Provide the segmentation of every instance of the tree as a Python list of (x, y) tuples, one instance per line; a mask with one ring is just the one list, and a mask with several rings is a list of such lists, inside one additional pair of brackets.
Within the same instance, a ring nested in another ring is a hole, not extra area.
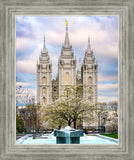
[(22, 88), (22, 86), (18, 86), (16, 89), (16, 103), (32, 104), (35, 102), (35, 97), (32, 90), (27, 88)]
[(113, 106), (118, 106), (118, 102), (116, 101), (112, 101), (107, 104)]
[(27, 131), (30, 131), (31, 128), (36, 129), (37, 129), (37, 106), (33, 104), (28, 104), (26, 107), (19, 109), (19, 114), (25, 125)]
[(23, 132), (24, 127), (24, 123), (20, 116), (19, 117), (17, 113), (16, 116), (16, 126), (17, 132)]
[(52, 103), (48, 105), (44, 106), (43, 105), (41, 109), (42, 115), (42, 121), (46, 121), (48, 122), (52, 125), (58, 128), (59, 128), (63, 125), (66, 125), (71, 126), (73, 122), (74, 126), (72, 127), (76, 128), (79, 121), (86, 121), (90, 122), (92, 118), (97, 118), (96, 115), (97, 109), (95, 104), (91, 103), (91, 101), (87, 99), (83, 99), (81, 95), (83, 88), (81, 85), (80, 86), (74, 87), (66, 87), (64, 93), (59, 99)]
[[(20, 84), (18, 87), (17, 85), (16, 91), (16, 113), (20, 116), (22, 121), (24, 122), (24, 126), (25, 126), (27, 131), (29, 131), (31, 127), (36, 128), (37, 112), (37, 106), (35, 104), (35, 98), (32, 90), (27, 88), (22, 88), (22, 87)], [(22, 103), (26, 105), (26, 107), (23, 107), (19, 106), (18, 108), (17, 104), (20, 104), (18, 103)], [(17, 120), (17, 117), (16, 118)]]
[(98, 118), (98, 126), (102, 126), (105, 125), (107, 119), (108, 113), (106, 102), (100, 103), (99, 101), (97, 105), (97, 108), (98, 112), (97, 110)]
[(22, 92), (23, 94), (24, 88), (23, 90), (21, 85), (17, 87), (16, 90), (16, 103), (18, 103), (21, 97)]
[(118, 115), (116, 111), (112, 111), (114, 112), (109, 112), (109, 115), (107, 121), (107, 125), (110, 126), (113, 131), (117, 131), (118, 129)]

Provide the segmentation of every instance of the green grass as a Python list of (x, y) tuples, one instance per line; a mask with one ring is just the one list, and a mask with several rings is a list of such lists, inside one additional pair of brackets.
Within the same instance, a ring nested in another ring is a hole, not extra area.
[(100, 134), (102, 135), (113, 138), (118, 139), (118, 133), (112, 133), (114, 134), (110, 133), (112, 134)]

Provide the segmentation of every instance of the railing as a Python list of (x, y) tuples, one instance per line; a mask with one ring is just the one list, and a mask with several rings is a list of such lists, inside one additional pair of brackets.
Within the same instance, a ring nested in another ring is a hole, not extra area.
[[(88, 134), (92, 133), (90, 134), (94, 133), (92, 134), (99, 133), (104, 133), (105, 131), (105, 127), (103, 126), (85, 126), (83, 127), (77, 127), (77, 129), (84, 130), (84, 133)], [(39, 131), (36, 131), (36, 133), (40, 133), (41, 131), (41, 133), (45, 133), (49, 134), (53, 132), (54, 129), (43, 129)], [(29, 132), (34, 134), (35, 134), (35, 132)], [(26, 135), (26, 132), (25, 133)]]
[(83, 131), (87, 134), (94, 133), (104, 133), (105, 131), (105, 127), (103, 126), (86, 126), (82, 127), (78, 127), (78, 129), (80, 129), (85, 130)]

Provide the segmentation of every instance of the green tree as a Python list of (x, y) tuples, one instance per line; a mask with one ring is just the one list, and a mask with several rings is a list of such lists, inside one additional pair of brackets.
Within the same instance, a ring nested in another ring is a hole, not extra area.
[(86, 121), (86, 122), (90, 123), (90, 121), (97, 118), (96, 115), (97, 109), (95, 104), (91, 103), (91, 101), (87, 99), (83, 99), (81, 95), (83, 88), (82, 86), (79, 86), (75, 87), (69, 87), (65, 88), (64, 94), (57, 100), (55, 102), (48, 105), (44, 106), (41, 108), (42, 116), (42, 121), (46, 121), (50, 124), (58, 128), (59, 128), (64, 125), (66, 125), (71, 126), (73, 122), (73, 127), (75, 128), (77, 127), (77, 123), (80, 122)]
[(33, 104), (28, 104), (26, 107), (19, 109), (19, 114), (21, 118), (25, 124), (26, 130), (29, 131), (30, 131), (31, 128), (36, 129), (37, 129), (37, 106)]
[(19, 117), (17, 113), (16, 115), (16, 126), (17, 132), (23, 132), (24, 126), (24, 122), (22, 120), (20, 116)]

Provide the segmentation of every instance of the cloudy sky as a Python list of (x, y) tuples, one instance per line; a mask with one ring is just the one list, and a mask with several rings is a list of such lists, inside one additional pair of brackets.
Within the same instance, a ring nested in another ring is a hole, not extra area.
[(55, 79), (57, 75), (57, 70), (58, 68), (57, 64), (59, 56), (61, 52), (61, 47), (64, 42), (65, 34), (65, 20), (68, 20), (69, 38), (72, 45), (73, 50), (78, 62), (80, 58), (82, 64), (82, 62), (87, 48), (88, 36), (90, 36), (91, 46), (98, 64), (98, 101), (103, 102), (108, 102), (113, 100), (117, 100), (118, 96), (118, 16), (17, 16), (16, 19), (16, 66), (17, 86), (22, 85), (23, 88), (30, 88), (36, 96), (36, 81), (37, 83), (36, 74), (36, 66), (41, 50), (43, 46), (43, 40), (45, 35), (46, 42), (46, 46), (52, 63), (52, 78)]

